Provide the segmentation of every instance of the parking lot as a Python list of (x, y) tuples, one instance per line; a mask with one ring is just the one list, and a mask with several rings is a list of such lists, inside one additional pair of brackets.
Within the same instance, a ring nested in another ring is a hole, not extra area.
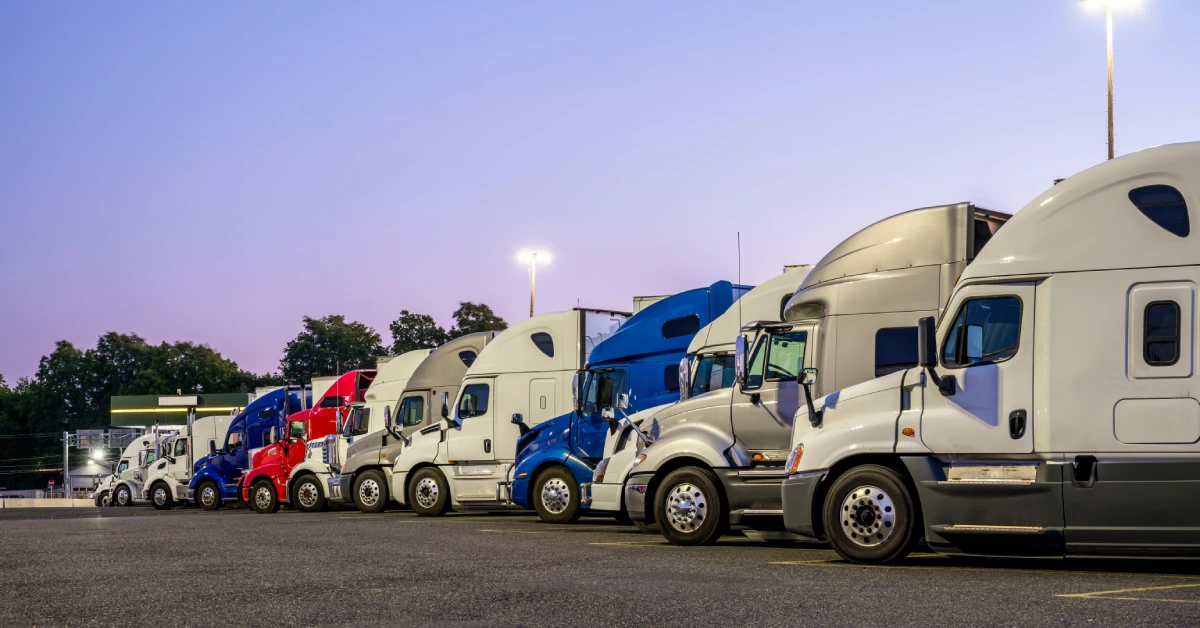
[(202, 625), (421, 624), (542, 625), (847, 625), (913, 624), (1026, 625), (1195, 624), (1200, 622), (1200, 563), (1186, 561), (965, 561), (918, 553), (896, 567), (860, 567), (839, 561), (832, 551), (816, 546), (774, 546), (733, 535), (714, 547), (680, 548), (605, 518), (584, 519), (576, 525), (547, 525), (528, 515), (455, 514), (438, 520), (419, 518), (407, 511), (368, 516), (349, 509), (316, 514), (285, 512), (261, 517), (240, 509), (206, 513), (191, 508), (160, 512), (145, 508), (0, 510), (0, 625)]

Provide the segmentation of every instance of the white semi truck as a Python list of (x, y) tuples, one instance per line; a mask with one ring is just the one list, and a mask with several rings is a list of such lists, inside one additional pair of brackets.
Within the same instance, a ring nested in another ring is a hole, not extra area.
[[(352, 404), (341, 410), (334, 433), (308, 443), (305, 460), (292, 469), (287, 484), (288, 495), (294, 495), (293, 506), (302, 512), (314, 512), (328, 508), (331, 496), (329, 482), (337, 476), (350, 444), (375, 432), (382, 433), (386, 426), (386, 419), (391, 416), (391, 410), (415, 370), (429, 356), (431, 349), (421, 349), (377, 361), (376, 374), (364, 396), (364, 402)], [(314, 379), (314, 388), (318, 385)]]
[(1154, 147), (1103, 163), (1058, 183), (1024, 207), (961, 274), (938, 323), (930, 316), (919, 321), (919, 365), (836, 391), (797, 413), (782, 496), (786, 528), (799, 534), (827, 539), (842, 558), (855, 562), (884, 563), (903, 558), (922, 538), (935, 553), (999, 556), (1196, 556), (1200, 547), (1200, 512), (1188, 500), (1200, 475), (1200, 371), (1197, 367), (1197, 287), (1200, 283), (1200, 249), (1191, 238), (1189, 205), (1200, 208), (1200, 142)]
[(233, 414), (200, 417), (195, 419), (190, 416), (185, 430), (162, 438), (155, 454), (157, 461), (150, 464), (146, 470), (141, 499), (150, 502), (156, 509), (163, 510), (172, 508), (176, 501), (186, 503), (188, 487), (196, 459), (223, 443), (233, 416)]
[(145, 467), (154, 461), (156, 447), (159, 441), (174, 434), (170, 433), (165, 436), (155, 433), (147, 433), (139, 437), (127, 446), (118, 460), (114, 473), (104, 478), (94, 492), (95, 505), (103, 505), (129, 507), (142, 500), (142, 480)]
[(401, 503), (410, 505), (420, 516), (439, 516), (451, 509), (511, 510), (507, 495), (499, 495), (497, 487), (504, 484), (515, 455), (517, 439), (528, 427), (569, 412), (573, 404), (573, 378), (585, 365), (592, 349), (615, 331), (629, 317), (629, 313), (581, 308), (532, 317), (500, 333), (481, 351), (467, 371), (454, 401), (444, 392), (440, 401), (442, 420), (415, 433), (401, 451), (393, 467), (391, 493)]
[[(684, 400), (732, 386), (734, 382), (735, 341), (745, 320), (782, 320), (783, 307), (804, 280), (812, 265), (787, 266), (783, 273), (755, 287), (743, 296), (729, 309), (698, 332), (690, 343), (685, 360), (681, 362), (680, 399)], [(630, 416), (631, 421), (622, 421), (605, 441), (605, 457), (595, 468), (592, 482), (581, 487), (584, 502), (597, 511), (624, 512), (623, 485), (640, 449), (638, 440), (645, 437), (634, 432), (649, 418), (670, 405), (643, 410)]]

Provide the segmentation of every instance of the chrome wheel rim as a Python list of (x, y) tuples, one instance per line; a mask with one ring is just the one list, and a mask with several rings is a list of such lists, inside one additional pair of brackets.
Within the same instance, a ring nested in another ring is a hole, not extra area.
[(559, 478), (552, 478), (543, 484), (541, 495), (541, 500), (544, 507), (552, 514), (561, 514), (568, 508), (570, 501), (570, 489), (566, 482)]
[(439, 500), (439, 490), (438, 483), (432, 478), (425, 477), (418, 481), (415, 493), (416, 501), (424, 508), (433, 508)]
[(883, 543), (892, 535), (895, 523), (895, 508), (892, 498), (880, 488), (868, 485), (855, 488), (844, 498), (839, 514), (843, 531), (847, 538), (859, 546), (870, 547)]
[(154, 492), (154, 500), (157, 505), (165, 505), (167, 496), (165, 489), (161, 487), (157, 487)]
[(300, 484), (297, 490), (297, 496), (300, 506), (307, 508), (314, 508), (319, 500), (319, 489), (312, 481), (305, 481)]
[(271, 507), (272, 499), (271, 491), (268, 487), (263, 486), (255, 489), (254, 498), (256, 506), (261, 510), (266, 510)]
[(111, 502), (111, 498), (109, 494), (105, 493), (101, 499), (101, 505), (107, 507)]
[(120, 489), (117, 494), (117, 502), (119, 506), (124, 506), (128, 503), (129, 499), (129, 492), (125, 489)]
[(210, 486), (207, 486), (201, 489), (200, 498), (201, 503), (206, 506), (211, 506), (215, 504), (216, 494), (215, 489)]
[(696, 486), (690, 483), (684, 483), (675, 486), (668, 494), (666, 500), (667, 519), (672, 528), (682, 533), (693, 533), (702, 525), (707, 515), (707, 499), (703, 492)]
[(372, 478), (361, 481), (358, 494), (361, 503), (366, 506), (374, 506), (377, 502), (380, 496), (380, 489), (378, 484)]

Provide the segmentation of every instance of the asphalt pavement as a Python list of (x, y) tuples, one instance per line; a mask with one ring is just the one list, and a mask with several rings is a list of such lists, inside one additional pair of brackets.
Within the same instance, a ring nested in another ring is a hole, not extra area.
[(1200, 625), (1200, 562), (963, 560), (918, 553), (896, 566), (866, 567), (847, 564), (821, 546), (778, 546), (731, 535), (712, 547), (680, 548), (607, 518), (586, 518), (572, 525), (549, 525), (530, 515), (453, 514), (439, 519), (420, 518), (408, 511), (369, 515), (348, 509), (307, 515), (288, 511), (260, 516), (244, 510), (203, 512), (190, 508), (163, 512), (136, 508), (0, 510), (0, 625), (240, 625), (477, 625), (484, 626), (807, 625), (820, 626), (925, 625)]

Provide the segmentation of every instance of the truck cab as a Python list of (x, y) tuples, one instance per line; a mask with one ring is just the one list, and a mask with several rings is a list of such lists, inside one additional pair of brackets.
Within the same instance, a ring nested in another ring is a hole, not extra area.
[(264, 390), (230, 422), (228, 430), (219, 442), (209, 444), (209, 453), (196, 461), (188, 487), (188, 500), (196, 503), (204, 510), (217, 510), (227, 501), (239, 500), (241, 482), (250, 460), (250, 453), (264, 448), (284, 432), (289, 416), (310, 407), (312, 402), (311, 387), (307, 386), (285, 386)]
[[(385, 428), (380, 431), (372, 430), (350, 442), (343, 455), (340, 450), (331, 466), (341, 465), (339, 473), (329, 478), (329, 493), (333, 501), (352, 502), (363, 513), (380, 513), (389, 503), (398, 501), (391, 491), (393, 465), (404, 445), (415, 433), (440, 419), (438, 409), (443, 393), (449, 399), (455, 398), (467, 370), (497, 333), (489, 331), (470, 334), (452, 340), (432, 351), (413, 372), (400, 392), (381, 391), (378, 396), (379, 401), (390, 400), (382, 410), (371, 410), (371, 417), (382, 416)], [(352, 416), (348, 430), (362, 432), (362, 428)], [(369, 399), (375, 389), (368, 390)]]
[(196, 456), (203, 452), (210, 451), (227, 432), (234, 417), (230, 415), (207, 416), (196, 419), (189, 415), (188, 424), (185, 430), (162, 439), (156, 453), (158, 460), (147, 469), (143, 486), (142, 499), (150, 502), (156, 509), (163, 510), (170, 509), (177, 502), (186, 502), (189, 483), (195, 463)]
[(351, 445), (365, 440), (377, 443), (386, 438), (384, 430), (390, 420), (392, 407), (414, 372), (430, 355), (430, 349), (422, 349), (378, 360), (376, 372), (360, 402), (355, 402), (343, 408), (334, 431), (323, 438), (310, 440), (305, 460), (293, 468), (288, 479), (288, 494), (293, 496), (292, 503), (299, 511), (310, 512), (325, 509), (333, 500), (330, 483), (338, 479), (341, 463)]
[(648, 438), (647, 434), (635, 431), (654, 424), (645, 420), (677, 403), (732, 386), (734, 382), (734, 339), (740, 331), (742, 320), (781, 320), (783, 307), (807, 275), (812, 265), (787, 266), (783, 273), (750, 290), (734, 304), (693, 336), (687, 348), (686, 358), (673, 373), (681, 383), (676, 385), (678, 392), (672, 404), (615, 410), (614, 419), (627, 413), (629, 421), (619, 421), (605, 437), (603, 458), (596, 466), (589, 481), (581, 486), (582, 500), (594, 510), (612, 512), (625, 512), (623, 493), (625, 479), (642, 447), (642, 439)]
[(605, 439), (618, 427), (613, 419), (602, 415), (613, 408), (620, 393), (628, 393), (631, 412), (668, 403), (679, 397), (679, 363), (696, 333), (725, 311), (750, 288), (719, 280), (710, 286), (679, 293), (654, 302), (635, 314), (590, 354), (585, 370), (578, 375), (580, 390), (575, 392), (573, 411), (543, 422), (519, 437), (515, 461), (503, 490), (518, 507), (535, 510), (544, 521), (558, 523), (574, 522), (586, 507), (581, 498), (580, 484), (591, 480), (595, 465), (603, 458)]
[[(835, 247), (816, 264), (784, 308), (783, 321), (747, 321), (735, 340), (735, 383), (730, 387), (676, 406), (656, 416), (657, 437), (638, 455), (623, 492), (632, 519), (656, 524), (669, 542), (682, 545), (711, 544), (728, 530), (753, 531), (760, 537), (782, 538), (785, 534), (780, 494), (795, 414), (811, 395), (819, 395), (915, 364), (917, 321), (939, 311), (961, 270), (976, 256), (1010, 216), (964, 203), (912, 210), (870, 225)], [(817, 368), (822, 376), (801, 387), (801, 373)]]
[(918, 365), (831, 393), (797, 415), (782, 498), (788, 530), (827, 540), (846, 561), (884, 564), (901, 559), (923, 538), (931, 551), (946, 554), (1001, 556), (1195, 556), (1200, 545), (1200, 511), (1179, 505), (1194, 486), (1200, 459), (1200, 401), (1196, 397), (1196, 287), (1200, 281), (1200, 249), (1190, 239), (1190, 212), (1200, 201), (1200, 142), (1156, 147), (1110, 160), (1058, 183), (1025, 206), (963, 272), (948, 298), (943, 317), (924, 316), (918, 325)]
[(452, 508), (459, 510), (499, 510), (515, 508), (498, 488), (504, 486), (515, 455), (517, 439), (530, 428), (566, 412), (571, 406), (573, 377), (587, 364), (588, 355), (626, 321), (628, 313), (580, 308), (532, 317), (499, 333), (475, 359), (465, 375), (454, 401), (445, 391), (440, 397), (440, 420), (411, 436), (393, 466), (391, 494), (423, 516), (440, 516)]
[(117, 466), (112, 474), (103, 480), (95, 492), (97, 502), (112, 506), (129, 507), (142, 500), (141, 490), (145, 467), (154, 461), (155, 447), (160, 437), (155, 433), (146, 433), (136, 439), (125, 448), (117, 462)]
[[(337, 377), (314, 406), (288, 417), (282, 435), (253, 455), (251, 466), (239, 486), (241, 497), (255, 512), (261, 514), (277, 512), (282, 504), (292, 502), (296, 496), (289, 490), (288, 482), (292, 469), (306, 460), (310, 448), (322, 446), (325, 436), (335, 433), (346, 410), (352, 403), (361, 402), (376, 373), (376, 369), (362, 369), (348, 372)], [(326, 508), (324, 497), (319, 495), (307, 495), (314, 511)]]

